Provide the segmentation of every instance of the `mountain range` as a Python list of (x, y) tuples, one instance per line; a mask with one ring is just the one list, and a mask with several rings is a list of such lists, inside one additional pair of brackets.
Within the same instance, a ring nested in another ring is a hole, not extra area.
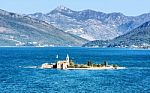
[(84, 39), (74, 35), (67, 33), (63, 31), (58, 28), (54, 27), (54, 26), (43, 21), (42, 21), (28, 17), (29, 16), (20, 15), (2, 10), (0, 10), (0, 46), (44, 46), (42, 45), (47, 46), (80, 46), (88, 41)]
[(70, 33), (86, 39), (91, 41), (94, 40), (109, 40), (114, 39), (114, 38), (124, 34), (134, 29), (144, 23), (150, 20), (150, 13), (143, 14), (138, 16), (125, 16), (124, 14), (120, 13), (115, 13), (117, 12), (111, 13), (105, 13), (92, 10), (89, 9), (81, 11), (75, 11), (68, 8), (64, 6), (60, 6), (58, 7), (46, 14), (40, 13), (29, 14), (28, 16), (44, 21), (53, 25), (58, 28), (59, 28), (68, 33)]
[(149, 21), (145, 23), (131, 31), (112, 40), (109, 46), (112, 47), (118, 46), (127, 47), (125, 46), (130, 47), (133, 45), (136, 46), (143, 46), (144, 44), (149, 45), (150, 45), (150, 21)]
[(123, 35), (117, 37), (112, 40), (108, 41), (106, 41), (98, 40), (89, 42), (83, 45), (83, 47), (96, 47), (94, 46), (103, 47), (122, 47), (137, 48), (150, 48), (150, 21), (149, 21), (145, 23), (136, 28), (129, 32)]
[[(89, 9), (80, 11), (75, 11), (63, 6), (59, 6), (53, 10), (48, 13), (45, 14), (41, 13), (25, 14), (21, 15), (14, 13), (1, 10), (0, 11), (0, 46), (80, 46), (82, 45), (86, 47), (87, 46), (111, 47), (124, 47), (133, 45), (138, 46), (144, 44), (149, 44), (150, 40), (149, 39), (150, 34), (149, 33), (149, 29), (150, 13), (146, 13), (138, 16), (127, 16), (121, 13), (105, 13), (92, 10)], [(141, 35), (145, 37), (142, 38)]]

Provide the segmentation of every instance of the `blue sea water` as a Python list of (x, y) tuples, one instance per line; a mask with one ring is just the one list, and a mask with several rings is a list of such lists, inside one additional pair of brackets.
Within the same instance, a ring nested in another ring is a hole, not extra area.
[[(121, 49), (112, 49), (88, 48), (68, 48), (64, 47), (44, 48), (33, 48), (25, 47), (23, 48), (0, 48), (0, 93), (150, 93), (150, 50), (141, 50)], [(111, 64), (117, 64), (121, 66), (127, 67), (127, 69), (117, 70), (65, 70), (47, 69), (31, 68), (35, 66), (39, 66), (44, 63), (53, 63), (57, 61), (57, 60), (61, 60), (65, 59), (65, 58), (68, 53), (70, 57), (75, 63), (87, 63), (88, 60), (92, 60), (93, 63), (101, 63), (106, 60)], [(56, 54), (60, 55), (58, 59), (56, 59)]]

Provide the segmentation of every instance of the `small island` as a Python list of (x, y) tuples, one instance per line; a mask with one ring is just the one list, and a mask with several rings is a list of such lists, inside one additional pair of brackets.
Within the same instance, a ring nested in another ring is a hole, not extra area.
[(58, 61), (57, 62), (52, 64), (47, 63), (41, 64), (43, 65), (39, 68), (49, 69), (50, 68), (60, 69), (67, 70), (96, 70), (111, 69), (125, 69), (125, 67), (119, 67), (119, 66), (115, 64), (109, 65), (107, 61), (105, 61), (101, 64), (93, 64), (92, 61), (89, 60), (87, 63), (88, 64), (75, 64), (71, 59), (70, 61), (69, 56), (67, 53), (66, 60), (62, 60)]

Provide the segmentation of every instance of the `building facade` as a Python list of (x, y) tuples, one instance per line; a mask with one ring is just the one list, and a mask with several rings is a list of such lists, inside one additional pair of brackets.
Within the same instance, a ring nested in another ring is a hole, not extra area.
[(66, 60), (58, 61), (56, 65), (56, 68), (59, 69), (67, 69), (69, 65), (69, 55), (67, 53)]

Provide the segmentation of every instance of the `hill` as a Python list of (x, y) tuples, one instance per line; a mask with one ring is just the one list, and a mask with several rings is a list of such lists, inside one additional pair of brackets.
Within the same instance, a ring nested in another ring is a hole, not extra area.
[(88, 41), (82, 38), (65, 32), (57, 28), (50, 24), (46, 23), (46, 22), (35, 19), (29, 17), (24, 15), (20, 15), (2, 10), (0, 10), (0, 46), (44, 46), (78, 46), (82, 45), (82, 44), (87, 42)]
[(138, 48), (150, 48), (150, 21), (149, 21), (145, 23), (131, 31), (125, 34), (115, 38), (112, 40), (108, 42), (104, 41), (103, 42), (105, 42), (105, 46), (102, 42), (102, 41), (98, 40), (99, 41), (94, 41), (87, 43), (82, 46), (87, 47), (94, 47), (92, 46), (96, 47), (94, 46), (105, 47), (103, 46), (108, 47), (123, 47)]
[(108, 46), (111, 47), (115, 47), (117, 46), (124, 47), (128, 46), (127, 47), (137, 46), (138, 47), (146, 45), (150, 45), (150, 21), (149, 21), (145, 23), (133, 30), (123, 35), (118, 37), (111, 41), (110, 45)]

